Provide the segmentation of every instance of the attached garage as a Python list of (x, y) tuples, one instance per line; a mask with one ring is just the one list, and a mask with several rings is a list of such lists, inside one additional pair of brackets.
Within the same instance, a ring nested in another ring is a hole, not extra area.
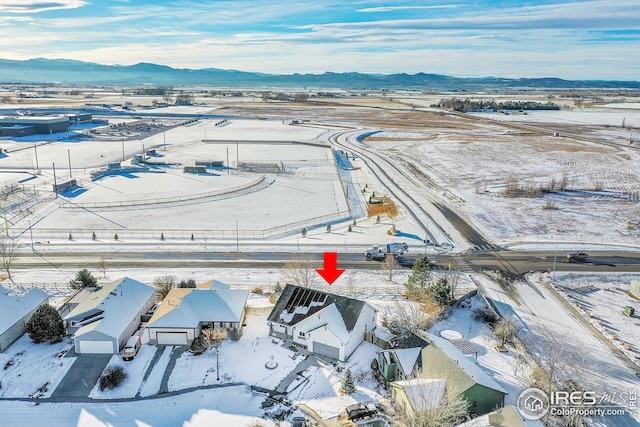
[(188, 341), (187, 332), (157, 332), (156, 337), (158, 345), (187, 345)]
[(79, 341), (79, 349), (81, 354), (89, 353), (92, 354), (111, 354), (115, 353), (113, 343), (113, 341)]
[(317, 342), (314, 342), (313, 345), (312, 352), (321, 355), (327, 356), (340, 361), (340, 348), (332, 346)]

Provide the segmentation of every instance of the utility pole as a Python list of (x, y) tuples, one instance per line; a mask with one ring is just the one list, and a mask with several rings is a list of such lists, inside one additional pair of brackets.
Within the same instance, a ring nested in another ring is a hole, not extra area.
[(125, 159), (125, 155), (124, 142), (124, 138), (121, 138), (122, 150), (122, 161), (126, 160)]
[(230, 172), (229, 155), (229, 149), (227, 146), (226, 150), (227, 158), (227, 171), (229, 175)]
[(55, 198), (59, 197), (58, 196), (57, 182), (56, 175), (55, 166), (55, 162), (52, 162), (53, 166), (54, 184), (54, 188)]
[(36, 164), (36, 173), (39, 169), (39, 165), (37, 151), (37, 141), (34, 145), (35, 156)]
[(236, 141), (237, 154), (236, 163), (236, 168), (239, 168), (239, 143), (240, 142)]
[(69, 177), (71, 180), (72, 176), (71, 166), (70, 153), (70, 149), (68, 149), (68, 156), (69, 172), (70, 176)]
[(239, 252), (239, 232), (238, 225), (238, 221), (237, 219), (235, 220), (236, 224), (236, 251)]

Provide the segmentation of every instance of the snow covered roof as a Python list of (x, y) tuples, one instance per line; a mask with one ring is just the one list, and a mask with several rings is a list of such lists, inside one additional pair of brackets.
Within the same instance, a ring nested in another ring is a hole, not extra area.
[[(332, 304), (315, 313), (323, 322), (314, 329), (321, 327), (319, 326), (324, 326), (335, 335), (338, 340), (344, 344), (348, 342), (350, 334), (345, 325), (344, 319), (342, 317), (335, 304)], [(313, 329), (312, 329), (307, 332), (311, 332)]]
[(1, 284), (0, 287), (0, 296), (7, 295), (9, 292), (9, 290), (4, 287)]
[(96, 330), (114, 338), (118, 338), (148, 301), (155, 296), (155, 288), (130, 278), (126, 277), (107, 284), (92, 293), (64, 318), (69, 319), (94, 311), (102, 313), (102, 318), (82, 327), (74, 335), (79, 336), (92, 330)]
[(40, 305), (48, 301), (49, 294), (42, 290), (36, 288), (29, 291), (25, 296), (14, 296), (6, 294), (0, 296), (0, 334), (2, 334), (17, 322)]
[[(268, 321), (275, 323), (288, 325), (292, 326), (328, 307), (333, 304), (337, 310), (347, 331), (352, 331), (366, 303), (358, 300), (333, 294), (327, 293), (317, 290), (288, 284), (285, 288), (269, 316)], [(332, 316), (327, 312), (327, 317)]]
[(249, 292), (248, 290), (230, 289), (228, 285), (213, 280), (210, 287), (184, 288), (173, 288), (148, 322), (148, 327), (165, 327), (196, 328), (200, 322), (240, 322)]
[(438, 407), (446, 391), (446, 380), (440, 379), (415, 378), (413, 379), (395, 381), (391, 383), (397, 387), (400, 387), (405, 393), (411, 405), (415, 412), (421, 412)]
[(402, 370), (406, 374), (410, 374), (413, 370), (416, 363), (421, 354), (422, 348), (411, 348), (407, 349), (403, 349), (393, 350), (395, 354), (397, 360)]
[(544, 427), (544, 424), (539, 420), (529, 420), (521, 416), (517, 408), (512, 405), (509, 405), (486, 414), (475, 418), (460, 425), (457, 427)]
[[(465, 355), (453, 344), (447, 340), (432, 334), (424, 333), (425, 337), (435, 346), (448, 356), (455, 366), (459, 367), (460, 369), (468, 378), (473, 383), (479, 384), (497, 391), (507, 394), (509, 393), (492, 378), (478, 365)], [(465, 389), (469, 388), (466, 383), (470, 381), (461, 380), (460, 376), (456, 376), (454, 382), (460, 382), (460, 385)], [(431, 367), (429, 361), (423, 362), (423, 370), (429, 370)], [(424, 349), (428, 351), (429, 346)], [(447, 379), (452, 380), (452, 378)]]
[(204, 289), (230, 289), (230, 286), (214, 279), (211, 280), (197, 285), (197, 288)]

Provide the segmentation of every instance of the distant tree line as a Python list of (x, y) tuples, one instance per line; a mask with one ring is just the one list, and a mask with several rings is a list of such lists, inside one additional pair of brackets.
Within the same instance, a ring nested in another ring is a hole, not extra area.
[(136, 95), (159, 96), (170, 95), (174, 92), (172, 87), (158, 86), (160, 87), (150, 87), (136, 88), (132, 91)]
[(478, 100), (451, 98), (453, 99), (443, 99), (437, 104), (434, 106), (460, 112), (477, 111), (486, 109), (501, 110), (560, 110), (559, 106), (550, 102), (543, 103), (532, 101), (504, 101), (498, 102), (494, 100)]

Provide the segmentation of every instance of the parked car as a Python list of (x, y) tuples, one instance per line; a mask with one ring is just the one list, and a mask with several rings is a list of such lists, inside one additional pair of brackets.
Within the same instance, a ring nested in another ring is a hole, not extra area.
[(569, 253), (567, 256), (569, 262), (586, 262), (588, 258), (588, 254), (585, 252), (576, 252), (572, 253)]
[(122, 355), (124, 361), (129, 361), (133, 359), (136, 355), (141, 345), (141, 340), (140, 336), (133, 335), (135, 336), (130, 337), (125, 345), (123, 350)]
[(292, 427), (307, 427), (307, 425), (306, 418), (298, 416), (297, 416), (292, 419)]

